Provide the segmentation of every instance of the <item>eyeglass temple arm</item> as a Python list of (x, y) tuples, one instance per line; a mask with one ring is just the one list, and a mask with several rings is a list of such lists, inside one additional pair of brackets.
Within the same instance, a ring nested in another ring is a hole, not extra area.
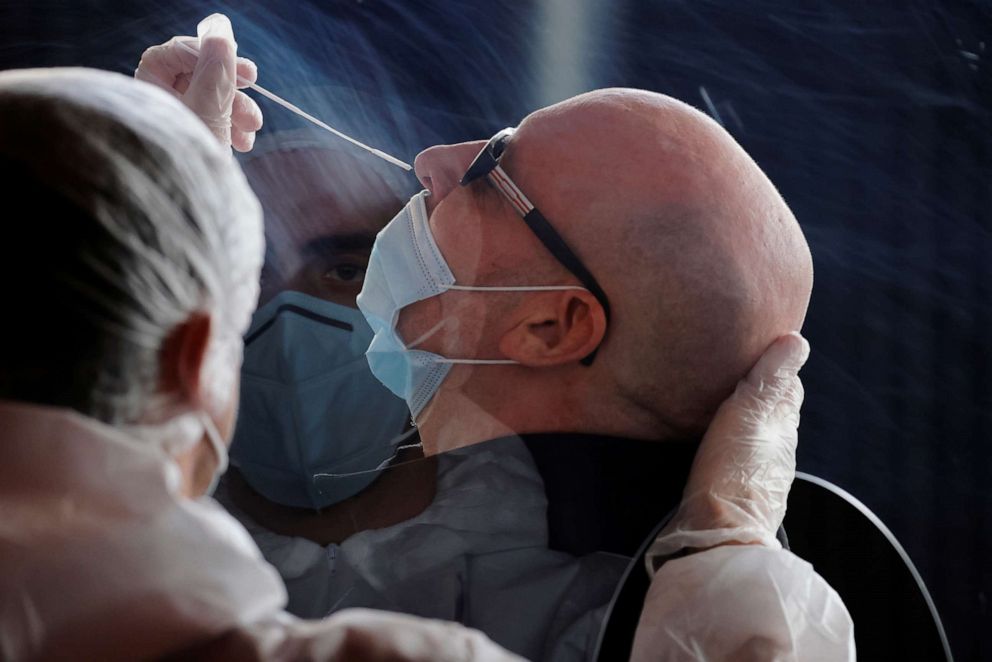
[[(522, 218), (525, 222), (542, 243), (562, 265), (578, 278), (581, 283), (590, 291), (603, 307), (607, 323), (609, 323), (611, 316), (611, 309), (607, 296), (591, 273), (586, 268), (561, 237), (538, 210), (532, 207)], [(598, 347), (580, 361), (585, 365), (590, 365), (598, 352)]]

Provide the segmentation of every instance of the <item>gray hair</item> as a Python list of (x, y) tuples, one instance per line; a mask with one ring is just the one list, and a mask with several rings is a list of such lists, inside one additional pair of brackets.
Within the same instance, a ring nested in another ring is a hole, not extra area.
[(213, 319), (208, 389), (232, 388), (239, 366), (242, 335), (256, 303), (263, 245), (260, 207), (235, 161), (190, 111), (164, 91), (118, 74), (84, 69), (51, 69), (0, 72), (0, 179), (7, 218), (0, 256), (7, 315), (0, 357), (0, 397), (71, 408), (112, 424), (140, 423), (158, 415), (176, 399), (163, 389), (159, 370), (164, 341), (194, 312), (208, 313)]

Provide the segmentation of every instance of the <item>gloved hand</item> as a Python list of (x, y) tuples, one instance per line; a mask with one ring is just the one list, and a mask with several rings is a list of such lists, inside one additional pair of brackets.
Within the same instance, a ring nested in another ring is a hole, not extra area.
[(177, 659), (204, 660), (289, 660), (335, 662), (525, 662), (523, 658), (505, 650), (493, 642), (482, 632), (454, 623), (377, 610), (352, 608), (340, 611), (320, 620), (300, 620), (284, 612), (269, 615), (226, 632), (205, 643), (200, 643), (181, 652)]
[[(251, 60), (236, 57), (237, 48), (229, 19), (221, 14), (212, 14), (199, 23), (197, 30), (198, 37), (177, 36), (162, 44), (148, 48), (143, 54), (135, 74), (136, 79), (152, 83), (172, 93), (201, 118), (222, 144), (243, 152), (250, 150), (254, 144), (255, 132), (262, 127), (262, 114), (256, 103), (244, 93), (237, 90), (247, 86), (237, 81), (239, 76), (248, 82), (254, 82), (257, 77), (257, 68)], [(198, 57), (180, 44), (200, 52)]]
[(697, 452), (678, 512), (654, 542), (647, 555), (648, 572), (651, 576), (665, 560), (683, 550), (699, 550), (727, 544), (758, 544), (779, 549), (776, 533), (785, 516), (788, 494), (795, 476), (795, 455), (798, 436), (799, 412), (805, 394), (797, 374), (809, 355), (809, 345), (799, 334), (793, 333), (778, 339), (771, 345), (730, 397), (719, 408)]

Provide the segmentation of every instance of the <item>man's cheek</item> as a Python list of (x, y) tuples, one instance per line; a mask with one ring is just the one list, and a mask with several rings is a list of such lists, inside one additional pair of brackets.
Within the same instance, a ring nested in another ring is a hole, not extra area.
[(443, 341), (442, 334), (444, 330), (444, 325), (443, 307), (437, 296), (432, 298), (416, 302), (402, 309), (400, 313), (397, 325), (397, 331), (400, 338), (407, 347), (438, 353)]
[(492, 352), (490, 333), (486, 323), (488, 307), (494, 298), (494, 293), (478, 292), (458, 292), (451, 295), (451, 300), (443, 307), (444, 321), (443, 328), (445, 349), (449, 358), (493, 358), (488, 355)]
[[(454, 275), (456, 284), (477, 284), (481, 265), (486, 257), (485, 238), (485, 229), (481, 217), (471, 205), (466, 206), (463, 200), (451, 200), (450, 204), (446, 201), (445, 213), (436, 215), (438, 219), (431, 222), (431, 231), (443, 257)], [(463, 191), (459, 191), (460, 198), (467, 194)]]

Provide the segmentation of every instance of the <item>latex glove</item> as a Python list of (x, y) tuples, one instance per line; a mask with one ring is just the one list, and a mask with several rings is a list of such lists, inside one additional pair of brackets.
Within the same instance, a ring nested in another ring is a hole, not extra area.
[(321, 620), (300, 620), (285, 613), (276, 614), (230, 631), (209, 641), (183, 651), (177, 658), (193, 660), (265, 660), (269, 662), (293, 661), (350, 662), (526, 662), (522, 658), (501, 648), (482, 633), (455, 623), (420, 618), (403, 614), (365, 609), (345, 609)]
[(647, 593), (632, 646), (631, 662), (854, 662), (856, 658), (853, 622), (840, 597), (810, 565), (789, 551), (754, 545), (720, 546), (665, 563), (655, 576)]
[(355, 660), (390, 662), (525, 662), (521, 658), (499, 647), (484, 634), (456, 623), (418, 618), (402, 614), (365, 609), (349, 609), (333, 614), (326, 622), (346, 631), (348, 635), (337, 659), (347, 662)]
[[(143, 54), (134, 78), (158, 85), (178, 98), (199, 116), (221, 143), (242, 152), (249, 151), (253, 147), (256, 131), (262, 127), (262, 113), (255, 101), (239, 90), (247, 85), (236, 80), (239, 76), (247, 82), (255, 82), (258, 69), (250, 59), (236, 57), (237, 47), (229, 19), (221, 14), (212, 14), (199, 23), (197, 30), (198, 37), (177, 36), (162, 44), (148, 48)], [(181, 42), (200, 52), (198, 57), (183, 48)]]
[(678, 511), (653, 544), (647, 555), (648, 572), (652, 575), (666, 559), (683, 550), (699, 550), (727, 544), (759, 544), (778, 549), (782, 548), (775, 536), (784, 518), (789, 490), (794, 480), (800, 409), (805, 394), (797, 374), (809, 355), (809, 345), (798, 333), (780, 337), (771, 345), (730, 397), (719, 408), (697, 452)]

